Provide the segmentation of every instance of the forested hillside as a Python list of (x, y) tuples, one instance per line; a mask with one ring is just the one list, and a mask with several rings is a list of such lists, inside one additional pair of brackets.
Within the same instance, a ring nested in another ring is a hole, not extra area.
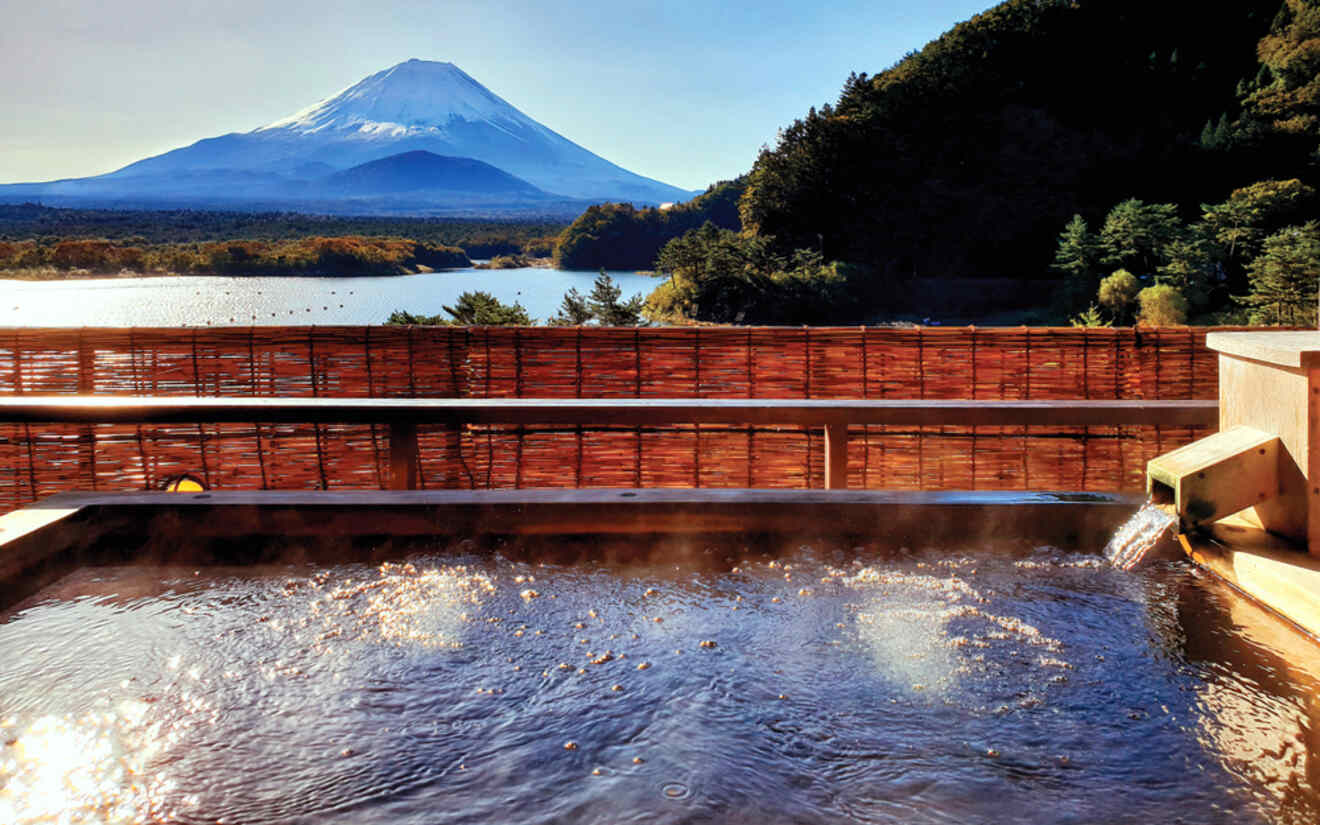
[(538, 220), (530, 221), (439, 217), (431, 218), (342, 216), (276, 212), (231, 212), (176, 209), (147, 211), (57, 208), (33, 204), (0, 205), (0, 240), (14, 241), (33, 240), (48, 244), (75, 239), (102, 239), (127, 241), (133, 245), (244, 240), (281, 240), (333, 236), (355, 236), (408, 239), (460, 247), (475, 259), (518, 253), (548, 257), (550, 241), (564, 228), (564, 222)]
[[(931, 279), (1021, 277), (1041, 280), (1040, 301), (1058, 322), (1083, 312), (1082, 323), (1130, 322), (1135, 319), (1280, 320), (1291, 312), (1260, 309), (1274, 299), (1258, 296), (1268, 278), (1288, 280), (1285, 292), (1296, 295), (1309, 275), (1274, 271), (1264, 256), (1299, 261), (1313, 242), (1320, 248), (1315, 194), (1320, 146), (1320, 4), (1313, 0), (1250, 0), (1221, 4), (1174, 0), (1008, 0), (970, 19), (878, 74), (849, 76), (837, 101), (805, 113), (759, 155), (739, 200), (739, 224), (674, 234), (657, 267), (676, 277), (648, 305), (654, 317), (793, 322), (799, 305), (839, 322), (874, 319)], [(597, 207), (560, 237), (591, 236), (590, 249), (604, 249), (620, 232), (593, 231), (592, 226), (633, 227), (651, 216), (629, 212), (625, 221)], [(1121, 269), (1133, 280), (1097, 308), (1100, 282)]]
[(0, 241), (0, 277), (13, 276), (38, 279), (120, 273), (143, 274), (322, 275), (386, 275), (471, 266), (469, 258), (461, 248), (399, 238), (366, 238), (359, 236), (313, 237), (277, 241), (243, 240), (203, 243), (174, 243), (156, 244), (90, 239)]
[(825, 256), (864, 263), (891, 277), (1044, 273), (1055, 234), (1074, 213), (1097, 218), (1123, 198), (1170, 201), (1192, 208), (1260, 177), (1249, 161), (1204, 149), (1199, 141), (1207, 119), (1237, 116), (1236, 84), (1257, 74), (1256, 46), (1279, 6), (1279, 0), (1244, 0), (1221, 4), (1173, 0), (1008, 0), (958, 26), (885, 72), (849, 78), (837, 103), (809, 113), (782, 132), (776, 146), (763, 152), (752, 170), (742, 206), (743, 225), (761, 235), (773, 236), (781, 249), (823, 247)]
[(745, 179), (717, 183), (692, 200), (663, 209), (650, 207), (638, 209), (627, 203), (609, 203), (591, 207), (562, 232), (557, 242), (554, 258), (556, 267), (562, 269), (652, 269), (661, 249), (667, 241), (710, 222), (719, 228), (735, 230), (740, 228), (738, 202), (745, 189)]

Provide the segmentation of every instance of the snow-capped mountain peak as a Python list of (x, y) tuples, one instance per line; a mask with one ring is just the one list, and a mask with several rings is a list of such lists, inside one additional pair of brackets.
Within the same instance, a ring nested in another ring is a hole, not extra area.
[(253, 133), (279, 130), (307, 134), (331, 130), (395, 136), (441, 129), (455, 119), (495, 124), (506, 123), (535, 127), (536, 123), (451, 63), (412, 59), (372, 75), (329, 98), (287, 117), (257, 129)]
[[(488, 208), (502, 197), (509, 203), (558, 197), (572, 210), (574, 200), (620, 200), (639, 204), (683, 200), (691, 194), (619, 167), (525, 115), (450, 62), (409, 60), (377, 73), (302, 111), (254, 130), (206, 138), (94, 178), (31, 185), (21, 190), (23, 198), (48, 195), (171, 204), (260, 202), (265, 207), (317, 209), (366, 208), (350, 199), (363, 197), (364, 187), (385, 186), (393, 212), (430, 210), (440, 206)], [(434, 183), (429, 193), (413, 190), (409, 176)], [(466, 187), (481, 184), (487, 192), (479, 197), (454, 183), (460, 179)], [(362, 166), (393, 158), (382, 167)], [(479, 162), (494, 169), (475, 167), (465, 161)]]

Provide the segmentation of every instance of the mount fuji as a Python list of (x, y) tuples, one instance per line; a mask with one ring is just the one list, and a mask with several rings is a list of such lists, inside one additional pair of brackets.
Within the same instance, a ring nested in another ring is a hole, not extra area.
[[(522, 210), (579, 212), (583, 201), (614, 200), (649, 204), (687, 199), (695, 194), (620, 168), (530, 118), (452, 64), (413, 59), (372, 75), (330, 98), (250, 132), (226, 134), (139, 161), (106, 175), (45, 183), (0, 185), (0, 199), (31, 198), (80, 204), (214, 206), (241, 208), (299, 208), (341, 212), (379, 211), (388, 213)], [(401, 186), (399, 180), (421, 164), (417, 185)]]

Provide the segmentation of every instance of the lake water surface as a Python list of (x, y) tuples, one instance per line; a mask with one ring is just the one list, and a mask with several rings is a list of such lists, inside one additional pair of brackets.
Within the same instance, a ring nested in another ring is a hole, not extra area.
[[(430, 315), (439, 314), (465, 291), (483, 290), (505, 303), (519, 302), (541, 323), (558, 311), (563, 295), (572, 287), (585, 295), (590, 291), (597, 272), (526, 268), (507, 270), (466, 269), (405, 276), (342, 277), (193, 276), (99, 279), (39, 282), (0, 280), (0, 326), (172, 326), (337, 325), (382, 324), (395, 309)], [(646, 295), (662, 281), (636, 272), (609, 272), (625, 298), (640, 293)]]

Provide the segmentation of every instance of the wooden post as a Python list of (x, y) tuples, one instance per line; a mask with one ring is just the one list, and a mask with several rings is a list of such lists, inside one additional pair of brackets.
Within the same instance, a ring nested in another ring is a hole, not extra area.
[[(96, 430), (93, 424), (87, 423), (80, 427), (79, 442), (79, 480), (85, 482), (88, 489), (97, 490), (96, 457)], [(78, 332), (78, 393), (83, 396), (92, 396), (95, 390), (95, 353), (86, 343), (83, 331)]]
[(825, 489), (843, 489), (847, 487), (847, 424), (830, 425), (826, 424), (825, 429), (826, 464), (825, 471)]
[(419, 455), (417, 437), (417, 428), (415, 422), (392, 422), (390, 426), (390, 489), (401, 490), (417, 490), (419, 474)]

